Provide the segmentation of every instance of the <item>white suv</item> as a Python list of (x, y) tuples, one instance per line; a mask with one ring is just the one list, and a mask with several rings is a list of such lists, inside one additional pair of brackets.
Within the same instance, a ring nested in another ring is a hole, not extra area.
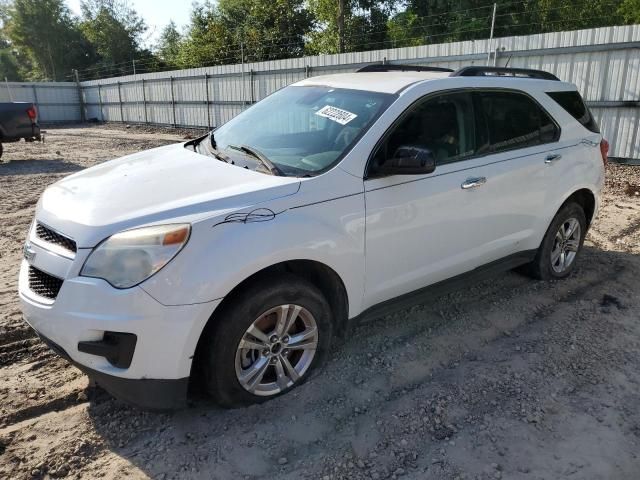
[(18, 288), (25, 319), (55, 351), (75, 364), (115, 396), (148, 408), (173, 408), (184, 404), (190, 376), (198, 370), (209, 393), (223, 406), (247, 405), (279, 395), (302, 383), (330, 346), (332, 337), (363, 316), (378, 316), (444, 291), (466, 279), (525, 265), (534, 278), (565, 278), (574, 268), (587, 230), (598, 208), (608, 147), (575, 87), (543, 71), (472, 67), (453, 72), (416, 66), (369, 66), (359, 72), (310, 78), (281, 89), (201, 139), (138, 153), (76, 173), (47, 188), (40, 200), (24, 251)]

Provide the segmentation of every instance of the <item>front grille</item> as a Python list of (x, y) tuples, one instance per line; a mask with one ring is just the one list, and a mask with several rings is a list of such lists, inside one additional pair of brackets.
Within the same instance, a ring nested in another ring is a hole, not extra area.
[(28, 274), (29, 286), (30, 290), (38, 295), (48, 299), (55, 300), (59, 292), (63, 282), (63, 280), (48, 274), (32, 266), (29, 266)]
[(75, 253), (77, 250), (76, 242), (73, 240), (65, 236), (58, 233), (38, 222), (36, 225), (36, 237), (44, 241), (45, 242), (57, 245), (67, 250)]

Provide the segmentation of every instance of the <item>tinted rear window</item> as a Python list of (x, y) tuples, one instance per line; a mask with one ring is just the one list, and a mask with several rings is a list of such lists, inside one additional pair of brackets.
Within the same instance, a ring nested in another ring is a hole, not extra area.
[(547, 92), (547, 94), (586, 128), (595, 133), (600, 133), (598, 125), (580, 95), (577, 91), (559, 91), (557, 92)]
[(478, 142), (481, 150), (497, 152), (533, 146), (557, 141), (560, 135), (560, 131), (548, 114), (531, 99), (525, 95), (513, 92), (481, 92), (475, 95), (480, 100), (476, 110), (484, 114), (484, 121), (487, 127), (486, 135), (480, 132), (480, 137), (487, 136), (489, 138), (480, 138)]

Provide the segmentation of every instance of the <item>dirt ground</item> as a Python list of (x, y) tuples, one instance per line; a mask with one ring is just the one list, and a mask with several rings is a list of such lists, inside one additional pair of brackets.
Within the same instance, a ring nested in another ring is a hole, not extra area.
[(639, 479), (640, 467), (640, 167), (609, 166), (604, 205), (589, 235), (578, 269), (563, 282), (537, 282), (513, 272), (427, 304), (356, 327), (347, 340), (336, 345), (325, 367), (300, 389), (260, 406), (224, 411), (203, 398), (193, 398), (188, 409), (172, 414), (144, 413), (112, 399), (98, 388), (90, 387), (86, 377), (48, 350), (20, 318), (16, 289), (21, 250), (38, 197), (47, 185), (77, 170), (125, 154), (181, 140), (185, 134), (151, 129), (94, 127), (49, 129), (46, 144), (7, 144), (0, 173), (0, 478), (199, 478), (442, 479)]

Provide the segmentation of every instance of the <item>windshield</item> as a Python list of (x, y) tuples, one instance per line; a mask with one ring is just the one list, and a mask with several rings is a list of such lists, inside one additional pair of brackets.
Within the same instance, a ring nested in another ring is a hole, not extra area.
[[(270, 162), (278, 174), (295, 176), (316, 175), (334, 166), (391, 102), (393, 95), (382, 93), (316, 86), (289, 86), (271, 95), (240, 114), (210, 134), (214, 136), (212, 144), (216, 151), (211, 154), (220, 153), (226, 160), (239, 165), (238, 155), (249, 156), (259, 170), (265, 171), (264, 164)], [(272, 168), (266, 171), (274, 173)]]

